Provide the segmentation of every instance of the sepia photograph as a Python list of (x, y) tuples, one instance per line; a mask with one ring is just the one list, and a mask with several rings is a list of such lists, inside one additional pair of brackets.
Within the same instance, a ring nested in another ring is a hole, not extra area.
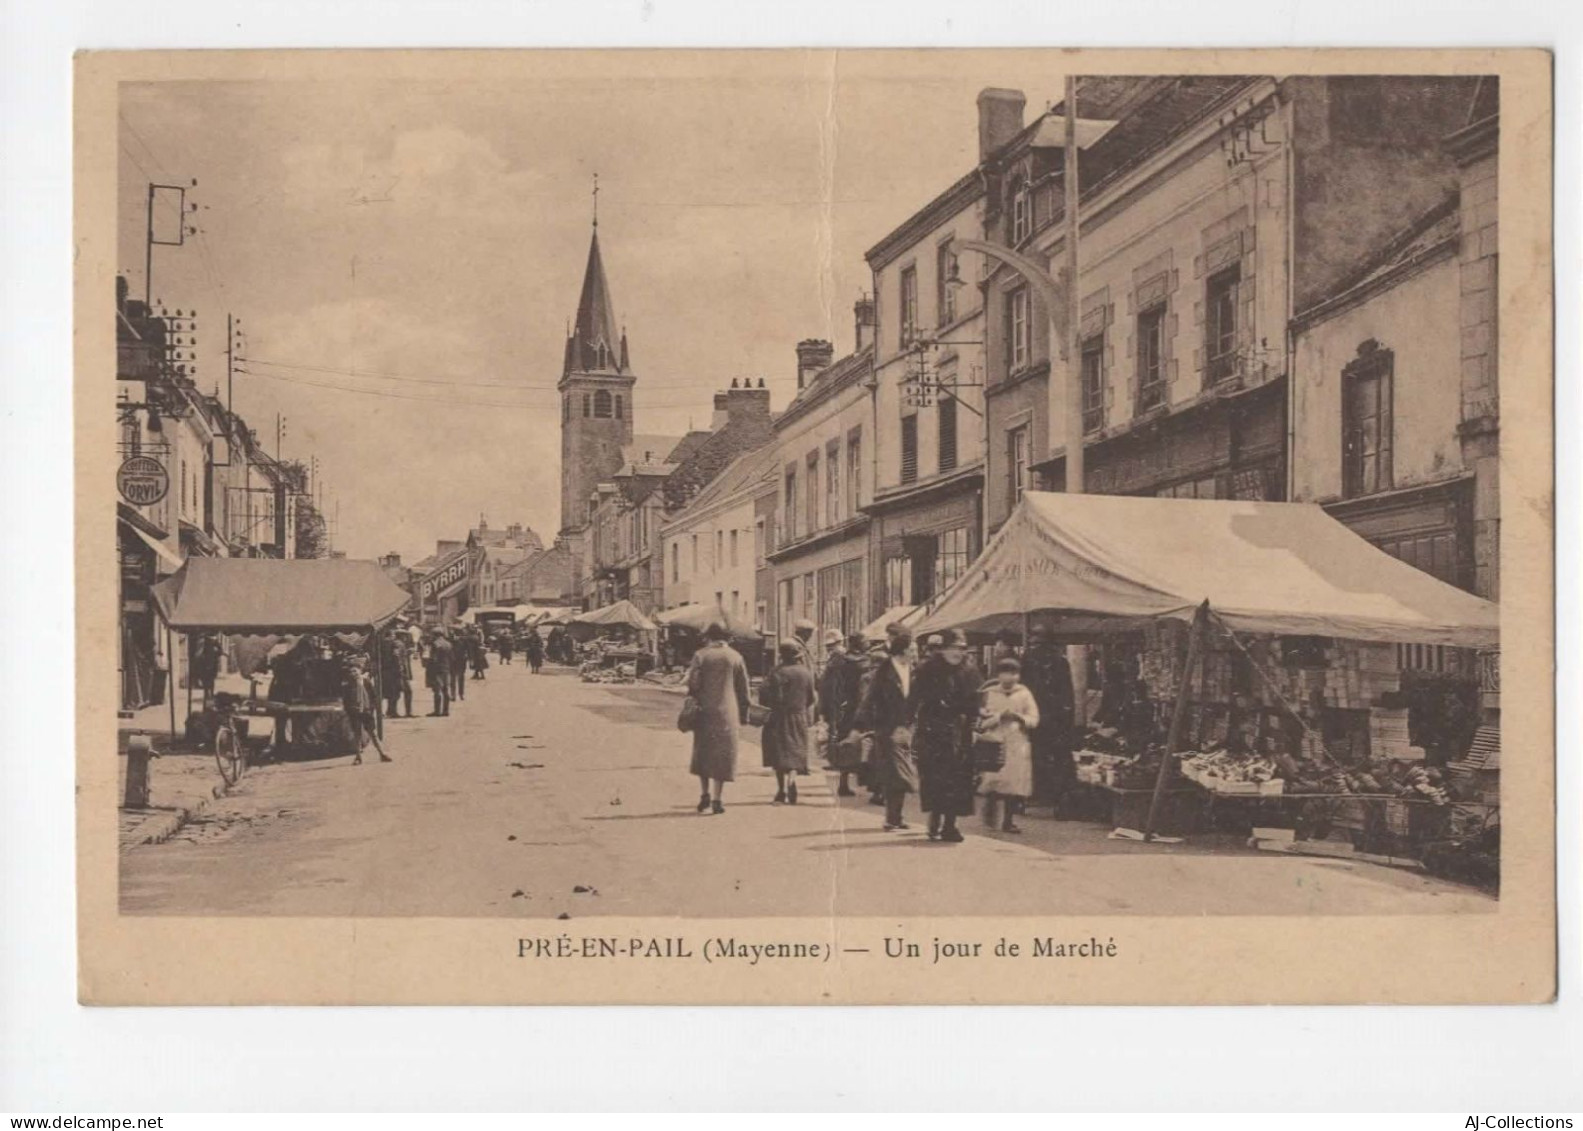
[[(344, 67), (302, 53), (82, 58), (78, 129), (99, 139), (91, 169), (79, 148), (79, 203), (104, 235), (79, 271), (79, 318), (97, 351), (78, 375), (80, 489), (99, 498), (78, 542), (101, 584), (78, 597), (97, 634), (82, 663), (81, 818), (113, 931), (291, 930), (296, 954), (361, 930), (492, 930), (491, 961), (576, 973), (578, 999), (648, 998), (638, 982), (601, 986), (601, 963), (663, 959), (630, 979), (699, 967), (841, 967), (841, 987), (763, 988), (772, 1000), (908, 1000), (877, 967), (1039, 959), (1073, 973), (1104, 967), (1101, 997), (1236, 1000), (1257, 990), (1199, 975), (1167, 992), (1136, 980), (1169, 931), (1227, 932), (1247, 916), (1310, 939), (1514, 931), (1520, 986), (1443, 985), (1444, 1000), (1539, 999), (1554, 990), (1550, 706), (1541, 681), (1509, 693), (1503, 757), (1502, 646), (1548, 671), (1550, 543), (1529, 539), (1550, 493), (1547, 251), (1510, 260), (1511, 222), (1547, 230), (1548, 64), (1533, 53), (1392, 52), (1380, 59), (1153, 53), (1142, 67), (1103, 53), (783, 51), (363, 54)], [(212, 1000), (212, 992), (125, 988), (174, 956), (151, 946), (85, 982), (88, 999)], [(1291, 998), (1380, 999), (1392, 979), (1286, 973)], [(388, 940), (375, 997), (455, 1001), (459, 989), (421, 989)], [(1085, 992), (1054, 982), (982, 993), (1037, 1002)], [(303, 1000), (362, 1000), (365, 990), (321, 978)], [(297, 991), (236, 986), (229, 1000), (293, 1000)], [(1387, 970), (1402, 952), (1363, 941), (1361, 962)], [(1501, 316), (1518, 284), (1541, 318)], [(1512, 136), (1524, 137), (1525, 181), (1512, 175)], [(502, 997), (560, 995), (517, 983)], [(316, 945), (308, 921), (340, 925)]]

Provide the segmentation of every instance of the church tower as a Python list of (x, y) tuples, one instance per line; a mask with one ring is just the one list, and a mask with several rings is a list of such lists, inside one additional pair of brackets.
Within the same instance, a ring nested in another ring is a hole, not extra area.
[(596, 213), (583, 284), (575, 320), (565, 346), (563, 372), (559, 382), (562, 420), (561, 483), (561, 527), (563, 535), (582, 528), (587, 524), (590, 495), (600, 482), (611, 479), (623, 464), (623, 450), (634, 441), (632, 390), (636, 379), (630, 369), (626, 336), (618, 327), (601, 256)]

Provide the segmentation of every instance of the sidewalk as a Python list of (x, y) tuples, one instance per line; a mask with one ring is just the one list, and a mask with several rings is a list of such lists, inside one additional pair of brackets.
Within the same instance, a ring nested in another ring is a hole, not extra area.
[[(161, 704), (138, 711), (132, 717), (119, 719), (117, 798), (118, 804), (125, 796), (126, 758), (130, 738), (137, 733), (147, 735), (157, 756), (149, 760), (150, 804), (146, 809), (118, 809), (119, 846), (122, 853), (141, 845), (159, 843), (167, 839), (216, 798), (227, 792), (212, 751), (188, 747), (180, 732), (171, 736), (169, 706)], [(177, 727), (184, 727), (185, 701), (178, 703)]]

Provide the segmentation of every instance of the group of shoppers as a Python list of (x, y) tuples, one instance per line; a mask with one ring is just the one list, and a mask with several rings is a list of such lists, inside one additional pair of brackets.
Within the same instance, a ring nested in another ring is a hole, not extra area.
[(1072, 781), (1073, 692), (1067, 659), (1046, 626), (1035, 626), (1023, 655), (1009, 638), (998, 641), (992, 657), (993, 678), (985, 680), (960, 630), (929, 635), (920, 652), (906, 628), (891, 624), (882, 643), (826, 632), (824, 661), (817, 672), (810, 645), (814, 627), (803, 620), (777, 650), (777, 663), (761, 683), (758, 706), (764, 717), (754, 721), (747, 667), (723, 628), (711, 629), (688, 671), (687, 688), (694, 709), (692, 773), (700, 780), (699, 812), (723, 813), (723, 783), (734, 780), (738, 726), (761, 722), (763, 761), (776, 775), (775, 803), (797, 804), (797, 777), (808, 774), (814, 722), (822, 717), (826, 723), (828, 764), (840, 774), (837, 796), (854, 796), (853, 777), (868, 785), (871, 802), (885, 806), (885, 830), (906, 830), (907, 795), (917, 793), (930, 840), (961, 843), (959, 819), (972, 814), (981, 793), (985, 824), (1013, 834), (1022, 831), (1015, 821), (1032, 798), (1041, 797), (1057, 808)]

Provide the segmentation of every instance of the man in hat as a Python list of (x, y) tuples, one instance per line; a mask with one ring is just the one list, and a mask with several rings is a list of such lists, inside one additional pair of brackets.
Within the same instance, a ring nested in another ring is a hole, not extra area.
[(454, 680), (451, 644), (440, 628), (436, 627), (432, 633), (425, 663), (426, 681), (433, 694), (433, 709), (430, 713), (430, 717), (448, 716), (452, 697), (451, 692)]
[(928, 834), (930, 839), (959, 844), (964, 839), (957, 826), (958, 818), (974, 812), (974, 769), (972, 759), (973, 726), (977, 718), (983, 677), (967, 655), (967, 638), (960, 629), (928, 637), (925, 659), (913, 679), (912, 696), (915, 719), (914, 745), (919, 781), (920, 806), (929, 814)]
[(905, 830), (904, 809), (907, 794), (918, 789), (918, 776), (912, 748), (912, 729), (914, 710), (912, 670), (908, 657), (911, 647), (910, 633), (901, 632), (892, 636), (887, 646), (887, 657), (874, 671), (857, 713), (857, 725), (873, 733), (874, 757), (871, 787), (882, 794), (886, 810), (884, 827), (887, 832)]
[(385, 752), (378, 736), (378, 724), (376, 719), (373, 692), (364, 656), (359, 653), (348, 656), (343, 663), (342, 702), (351, 730), (355, 764), (362, 764), (362, 749), (365, 739), (373, 744), (382, 763), (394, 761)]
[(1063, 798), (1075, 782), (1075, 768), (1071, 756), (1073, 746), (1074, 700), (1071, 672), (1064, 647), (1054, 642), (1053, 632), (1047, 623), (1035, 623), (1030, 630), (1030, 642), (1022, 661), (1021, 681), (1032, 693), (1038, 708), (1039, 725), (1031, 732), (1035, 798), (1051, 803), (1054, 814), (1059, 815)]
[(811, 642), (817, 627), (808, 619), (799, 619), (794, 623), (792, 643), (797, 647), (800, 661), (806, 665), (811, 672), (817, 674), (820, 666), (817, 662)]
[(831, 629), (825, 633), (826, 661), (819, 687), (818, 708), (827, 725), (827, 748), (829, 764), (841, 772), (837, 795), (843, 797), (856, 796), (850, 785), (851, 774), (859, 768), (860, 758), (853, 759), (854, 744), (845, 741), (851, 733), (859, 682), (862, 674), (861, 656), (863, 641), (858, 635), (845, 642), (837, 630)]

